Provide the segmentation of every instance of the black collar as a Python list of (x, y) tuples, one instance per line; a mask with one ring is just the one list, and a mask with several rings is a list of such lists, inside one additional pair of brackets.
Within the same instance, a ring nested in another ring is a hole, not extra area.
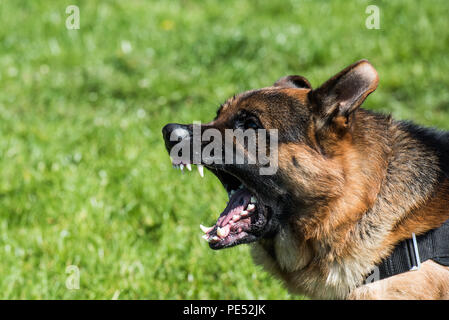
[(395, 247), (392, 253), (373, 269), (370, 275), (366, 277), (365, 284), (380, 280), (402, 273), (419, 269), (421, 263), (430, 259), (444, 266), (449, 266), (449, 219), (443, 225), (436, 229), (430, 230), (425, 234), (415, 237), (413, 233), (412, 237), (401, 242)]

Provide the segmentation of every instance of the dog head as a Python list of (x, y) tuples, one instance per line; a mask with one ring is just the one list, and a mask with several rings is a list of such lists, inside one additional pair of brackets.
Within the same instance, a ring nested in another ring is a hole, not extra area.
[[(167, 124), (162, 130), (166, 146), (176, 167), (191, 169), (191, 164), (197, 164), (200, 170), (205, 167), (217, 176), (228, 193), (229, 203), (211, 228), (202, 227), (211, 248), (219, 249), (272, 237), (283, 223), (295, 216), (312, 218), (316, 207), (341, 193), (345, 178), (345, 171), (340, 159), (346, 144), (350, 144), (357, 110), (368, 95), (377, 88), (378, 74), (369, 62), (362, 60), (346, 68), (316, 89), (312, 89), (308, 80), (301, 76), (287, 76), (280, 79), (272, 86), (239, 94), (229, 99), (220, 107), (214, 120), (206, 124), (198, 125)], [(209, 143), (218, 136), (225, 137), (229, 130), (244, 132), (255, 131), (254, 139), (223, 139), (215, 143), (215, 147), (220, 146), (224, 152), (217, 152)], [(250, 151), (251, 143), (255, 144), (257, 152), (264, 152), (271, 158), (276, 158), (276, 168), (269, 174), (261, 174), (261, 170), (268, 166)], [(276, 132), (276, 150), (271, 149), (269, 134), (261, 138), (261, 132)], [(236, 159), (237, 149), (246, 157), (242, 164)], [(227, 158), (226, 151), (230, 148), (236, 151), (232, 157)], [(195, 143), (195, 129), (199, 133), (201, 141)], [(203, 154), (214, 149), (211, 156), (207, 160)], [(180, 160), (173, 160), (173, 156), (181, 156)], [(185, 151), (182, 156), (179, 151)]]

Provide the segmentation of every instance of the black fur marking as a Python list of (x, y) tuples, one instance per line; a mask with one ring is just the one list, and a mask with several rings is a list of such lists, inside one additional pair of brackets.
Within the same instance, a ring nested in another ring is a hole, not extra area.
[(300, 167), (298, 162), (297, 161), (296, 157), (294, 156), (292, 156), (292, 161), (295, 167), (299, 168)]

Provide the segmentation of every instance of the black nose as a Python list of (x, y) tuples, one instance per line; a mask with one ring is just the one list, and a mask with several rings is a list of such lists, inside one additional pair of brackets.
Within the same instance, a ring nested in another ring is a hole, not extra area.
[(190, 137), (190, 130), (188, 126), (180, 124), (172, 123), (165, 125), (162, 130), (163, 137), (165, 141), (165, 144), (168, 150), (170, 150), (172, 146), (182, 140)]

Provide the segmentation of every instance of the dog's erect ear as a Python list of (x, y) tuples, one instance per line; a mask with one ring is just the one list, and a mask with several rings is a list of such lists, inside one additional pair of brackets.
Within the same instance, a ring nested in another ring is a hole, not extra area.
[[(349, 116), (361, 105), (368, 95), (376, 89), (378, 84), (378, 74), (372, 65), (366, 60), (360, 60), (346, 68), (327, 81), (321, 86), (309, 94), (317, 105), (319, 115), (326, 121), (337, 120), (336, 122), (347, 125)], [(346, 121), (341, 122), (335, 118), (345, 117)]]
[(281, 78), (277, 81), (274, 84), (275, 87), (294, 88), (301, 88), (312, 89), (311, 85), (307, 79), (301, 76), (297, 75), (290, 75)]

